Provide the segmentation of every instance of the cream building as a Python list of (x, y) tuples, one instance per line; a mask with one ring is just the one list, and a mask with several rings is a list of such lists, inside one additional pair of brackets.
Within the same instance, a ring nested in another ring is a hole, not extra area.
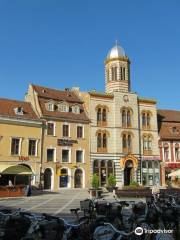
[(34, 185), (39, 186), (40, 180), (41, 160), (41, 149), (42, 127), (42, 121), (40, 121), (35, 113), (32, 108), (31, 104), (15, 100), (5, 99), (0, 98), (0, 103), (0, 185), (8, 185), (9, 179), (14, 184), (29, 184), (29, 180)]
[(45, 189), (58, 190), (62, 188), (84, 188), (89, 186), (90, 153), (89, 144), (89, 119), (86, 114), (84, 108), (84, 104), (82, 100), (80, 100), (76, 93), (79, 90), (75, 88), (72, 90), (67, 89), (63, 90), (52, 89), (41, 86), (30, 85), (25, 100), (31, 103), (35, 112), (44, 123), (42, 144), (43, 144), (42, 160), (43, 158), (42, 168), (43, 184)]
[(152, 99), (139, 97), (137, 94), (131, 91), (130, 69), (130, 60), (126, 55), (124, 49), (118, 45), (115, 45), (109, 52), (105, 60), (105, 92), (101, 93), (94, 91), (86, 93), (79, 92), (79, 96), (82, 97), (85, 102), (87, 112), (91, 121), (90, 131), (91, 139), (90, 149), (91, 167), (91, 175), (94, 173), (98, 174), (101, 186), (107, 185), (107, 178), (111, 172), (115, 175), (117, 182), (117, 186), (129, 185), (131, 181), (136, 181), (140, 184), (153, 186), (155, 183), (160, 184), (160, 172), (158, 142), (157, 119), (156, 101)]

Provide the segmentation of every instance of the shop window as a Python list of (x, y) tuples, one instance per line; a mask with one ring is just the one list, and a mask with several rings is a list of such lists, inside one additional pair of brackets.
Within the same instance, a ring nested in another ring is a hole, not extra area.
[(153, 174), (149, 174), (149, 185), (152, 186), (154, 185)]
[(62, 170), (61, 168), (60, 177), (59, 186), (60, 188), (67, 187), (68, 187), (68, 170), (64, 168)]
[(142, 161), (142, 168), (146, 168), (146, 161)]
[(150, 169), (154, 168), (152, 166), (152, 161), (148, 161), (148, 168)]
[(147, 174), (146, 173), (142, 173), (142, 184), (146, 186), (148, 184), (147, 179)]
[(156, 160), (154, 163), (154, 167), (155, 169), (159, 169), (159, 164)]
[(98, 160), (94, 160), (93, 169), (94, 174), (100, 175), (99, 174), (99, 161)]
[(113, 161), (109, 160), (111, 161), (108, 161), (107, 166), (108, 170), (107, 168), (108, 175), (109, 177), (109, 175), (114, 173), (113, 168)]

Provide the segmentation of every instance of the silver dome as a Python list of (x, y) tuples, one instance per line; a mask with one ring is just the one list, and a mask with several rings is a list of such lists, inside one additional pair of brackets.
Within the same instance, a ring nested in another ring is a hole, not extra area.
[(122, 57), (122, 56), (125, 57), (125, 55), (126, 57), (125, 52), (124, 50), (121, 46), (117, 45), (115, 46), (109, 51), (107, 55), (107, 59), (115, 58)]

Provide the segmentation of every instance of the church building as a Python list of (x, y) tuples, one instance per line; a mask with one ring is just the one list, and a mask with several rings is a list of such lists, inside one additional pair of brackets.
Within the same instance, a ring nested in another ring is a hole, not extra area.
[(116, 177), (117, 185), (119, 187), (130, 184), (131, 182), (135, 181), (142, 185), (151, 186), (155, 184), (160, 184), (160, 161), (158, 145), (157, 113), (156, 100), (149, 98), (144, 98), (139, 96), (131, 90), (130, 65), (130, 60), (125, 53), (124, 49), (117, 44), (108, 52), (105, 62), (105, 92), (90, 91), (85, 93), (79, 92), (79, 96), (83, 98), (87, 112), (91, 122), (90, 125), (90, 152), (91, 174), (92, 175), (96, 173), (99, 176), (100, 186), (106, 186), (109, 175), (112, 174)]

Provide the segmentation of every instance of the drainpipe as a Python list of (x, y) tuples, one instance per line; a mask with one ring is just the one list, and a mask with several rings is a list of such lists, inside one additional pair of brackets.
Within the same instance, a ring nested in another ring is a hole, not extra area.
[[(141, 131), (140, 127), (141, 127), (140, 121), (141, 119), (140, 115), (139, 102), (138, 104), (138, 125), (139, 139), (139, 150), (140, 164), (140, 182), (142, 185), (142, 151), (141, 153), (142, 148), (140, 147), (142, 147), (141, 144), (142, 146), (141, 141)], [(139, 166), (138, 167), (139, 169)], [(138, 169), (137, 170), (138, 172)]]
[(44, 129), (45, 123), (46, 122), (42, 121), (41, 130), (41, 154), (40, 163), (41, 161), (40, 166), (40, 181), (39, 188), (42, 189), (43, 189), (42, 178), (43, 170), (42, 172), (43, 157), (43, 153), (44, 139)]

